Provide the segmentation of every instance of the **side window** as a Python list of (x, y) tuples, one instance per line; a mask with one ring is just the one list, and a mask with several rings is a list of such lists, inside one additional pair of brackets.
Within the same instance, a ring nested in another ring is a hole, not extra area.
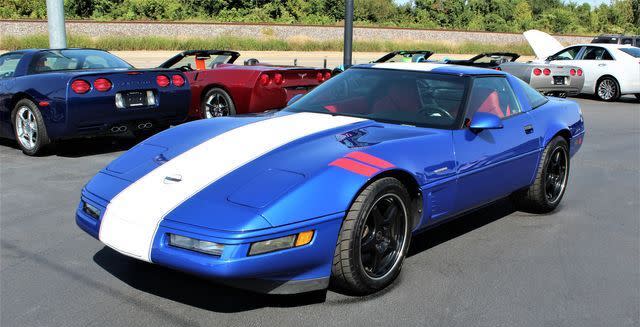
[(612, 56), (610, 55), (606, 49), (599, 47), (587, 47), (582, 57), (582, 60), (613, 60)]
[(15, 53), (13, 54), (7, 54), (0, 57), (0, 79), (8, 78), (13, 77), (18, 64), (23, 55), (24, 54)]
[(518, 103), (514, 93), (505, 77), (479, 77), (474, 80), (470, 96), (466, 118), (471, 119), (476, 112), (484, 112), (493, 114), (501, 118), (505, 118), (519, 113), (522, 111)]
[(516, 78), (520, 87), (524, 91), (525, 95), (529, 101), (532, 109), (534, 109), (548, 102), (547, 98), (528, 84), (520, 79)]
[(623, 38), (621, 42), (621, 44), (630, 45), (634, 44), (633, 43), (633, 39), (631, 38)]
[(555, 60), (575, 60), (581, 48), (582, 47), (572, 47), (565, 50), (561, 51), (556, 54), (552, 56), (554, 61)]

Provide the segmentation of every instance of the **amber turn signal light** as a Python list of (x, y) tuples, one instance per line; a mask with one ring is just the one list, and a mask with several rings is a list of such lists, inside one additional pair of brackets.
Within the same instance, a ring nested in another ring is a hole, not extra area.
[(297, 235), (297, 236), (295, 244), (295, 247), (302, 246), (308, 244), (312, 241), (314, 234), (314, 232), (315, 231), (312, 230), (308, 231), (302, 232)]

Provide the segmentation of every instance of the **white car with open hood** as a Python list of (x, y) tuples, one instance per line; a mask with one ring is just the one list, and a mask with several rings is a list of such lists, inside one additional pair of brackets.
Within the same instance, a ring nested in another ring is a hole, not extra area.
[(561, 65), (570, 65), (579, 67), (583, 70), (585, 79), (581, 94), (594, 94), (600, 99), (606, 101), (616, 101), (621, 95), (634, 94), (640, 101), (640, 49), (629, 45), (609, 44), (578, 44), (565, 47), (549, 34), (536, 30), (528, 30), (524, 35), (537, 57), (536, 61)]

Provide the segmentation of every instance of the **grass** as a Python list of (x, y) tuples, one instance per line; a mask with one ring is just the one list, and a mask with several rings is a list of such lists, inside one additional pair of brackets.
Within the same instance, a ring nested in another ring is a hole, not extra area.
[[(286, 40), (270, 38), (252, 38), (225, 36), (209, 38), (189, 38), (118, 36), (98, 37), (94, 38), (86, 36), (70, 35), (68, 41), (68, 47), (85, 47), (105, 49), (113, 51), (124, 50), (173, 50), (200, 49), (222, 49), (254, 51), (342, 51), (343, 44), (341, 40), (322, 41), (305, 39), (294, 39)], [(484, 52), (499, 51), (515, 52), (524, 55), (532, 54), (530, 47), (525, 43), (503, 44), (488, 44), (477, 42), (456, 43), (426, 42), (407, 40), (400, 40), (396, 41), (355, 41), (353, 47), (355, 52), (386, 52), (404, 49), (415, 49), (430, 50), (437, 53), (460, 54), (472, 54)], [(24, 37), (4, 36), (0, 39), (0, 49), (9, 50), (32, 48), (48, 48), (48, 37), (44, 35), (33, 35)]]

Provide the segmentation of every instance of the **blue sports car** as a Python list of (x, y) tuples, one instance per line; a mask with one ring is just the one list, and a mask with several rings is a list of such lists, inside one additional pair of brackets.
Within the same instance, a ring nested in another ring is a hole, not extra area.
[(36, 155), (49, 144), (58, 140), (77, 137), (143, 132), (185, 121), (190, 99), (190, 88), (183, 74), (175, 70), (157, 69), (137, 70), (121, 59), (105, 51), (90, 49), (64, 49), (58, 50), (32, 49), (6, 53), (0, 56), (0, 137), (15, 139), (25, 154)]
[(368, 294), (389, 286), (399, 273), (413, 234), (509, 195), (522, 209), (546, 213), (556, 209), (566, 190), (571, 157), (580, 149), (585, 132), (580, 106), (569, 100), (544, 97), (522, 81), (500, 71), (441, 64), (387, 63), (355, 66), (323, 84), (281, 111), (193, 122), (159, 133), (131, 149), (98, 173), (83, 189), (75, 219), (79, 227), (111, 248), (130, 257), (263, 292), (296, 293), (326, 288), (330, 280), (351, 293)]

